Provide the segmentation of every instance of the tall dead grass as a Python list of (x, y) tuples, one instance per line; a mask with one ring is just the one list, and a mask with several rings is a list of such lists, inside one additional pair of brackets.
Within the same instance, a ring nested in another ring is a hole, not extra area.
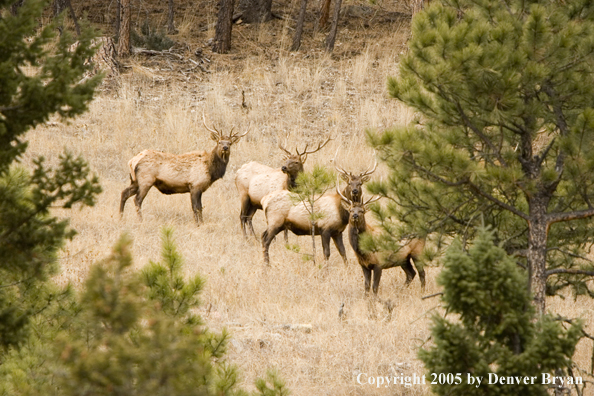
[[(324, 54), (281, 53), (276, 59), (248, 56), (235, 69), (213, 63), (211, 75), (194, 75), (179, 81), (159, 70), (138, 64), (120, 80), (118, 89), (98, 96), (89, 112), (68, 124), (40, 127), (29, 133), (30, 147), (25, 161), (42, 154), (53, 162), (64, 147), (87, 158), (105, 188), (94, 208), (57, 214), (68, 216), (79, 235), (66, 246), (60, 258), (63, 272), (58, 281), (81, 284), (91, 264), (105, 256), (120, 234), (129, 233), (134, 239), (135, 268), (141, 268), (151, 259), (160, 258), (160, 229), (165, 225), (174, 226), (177, 245), (186, 259), (185, 271), (189, 274), (201, 273), (207, 280), (201, 313), (210, 327), (231, 329), (230, 360), (239, 365), (247, 384), (271, 367), (278, 368), (295, 395), (428, 395), (428, 386), (374, 388), (356, 383), (357, 374), (395, 376), (425, 373), (415, 353), (429, 337), (430, 316), (438, 305), (437, 299), (422, 300), (418, 281), (405, 290), (403, 273), (398, 269), (385, 272), (380, 291), (381, 299), (395, 303), (391, 318), (382, 304), (370, 304), (363, 296), (363, 275), (348, 245), (350, 264), (345, 268), (334, 246), (328, 266), (315, 266), (300, 254), (311, 250), (309, 239), (290, 236), (290, 242), (297, 245), (301, 253), (286, 249), (280, 236), (271, 246), (271, 268), (263, 267), (260, 241), (242, 239), (239, 224), (239, 204), (234, 183), (235, 172), (242, 164), (254, 160), (277, 168), (283, 155), (277, 146), (280, 141), (290, 150), (331, 137), (330, 145), (307, 159), (306, 170), (317, 163), (331, 166), (334, 159), (347, 170), (362, 171), (374, 160), (372, 150), (365, 144), (365, 128), (379, 129), (408, 122), (414, 114), (386, 96), (385, 77), (394, 73), (400, 45), (381, 46), (369, 45), (358, 57), (335, 60)], [(138, 221), (132, 200), (128, 202), (122, 221), (117, 214), (121, 192), (128, 184), (127, 161), (138, 152), (148, 148), (178, 153), (214, 147), (200, 120), (203, 109), (213, 123), (224, 130), (252, 125), (250, 134), (233, 147), (227, 174), (203, 195), (205, 224), (195, 226), (188, 195), (164, 196), (152, 190), (143, 203), (144, 222)], [(594, 314), (588, 302), (552, 299), (548, 302), (552, 310), (583, 317), (592, 326)], [(581, 365), (587, 368), (591, 344), (584, 342), (576, 354)], [(427, 294), (439, 291), (434, 281), (438, 268), (429, 268)], [(255, 230), (260, 234), (266, 226), (261, 211), (254, 218)], [(311, 331), (283, 328), (287, 324), (311, 324)], [(242, 89), (251, 110), (241, 108)], [(342, 303), (345, 315), (341, 321), (337, 315)], [(385, 170), (380, 168), (375, 176), (385, 175)]]

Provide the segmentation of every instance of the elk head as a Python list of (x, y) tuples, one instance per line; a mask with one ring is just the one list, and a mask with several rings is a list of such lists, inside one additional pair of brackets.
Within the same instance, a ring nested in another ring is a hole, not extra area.
[(231, 145), (232, 145), (239, 141), (240, 138), (244, 136), (249, 132), (250, 126), (248, 126), (247, 130), (243, 134), (239, 135), (237, 133), (233, 133), (234, 128), (232, 128), (228, 136), (223, 136), (225, 135), (214, 127), (215, 126), (209, 127), (207, 124), (205, 115), (203, 110), (203, 124), (206, 129), (211, 132), (211, 139), (217, 142), (216, 152), (226, 163), (229, 158)]
[(307, 151), (308, 145), (305, 146), (303, 152), (299, 152), (298, 148), (296, 148), (296, 154), (293, 154), (289, 151), (279, 142), (279, 148), (285, 152), (285, 162), (281, 168), (282, 171), (289, 176), (293, 183), (299, 173), (304, 172), (304, 167), (303, 165), (307, 158), (307, 154), (312, 154), (318, 151), (324, 147), (332, 138), (328, 138), (324, 143), (320, 143), (317, 148), (311, 151)]
[(375, 163), (366, 170), (358, 175), (346, 171), (342, 168), (338, 166), (335, 167), (342, 179), (347, 183), (346, 192), (347, 196), (350, 195), (353, 202), (362, 202), (363, 184), (370, 179), (370, 175), (376, 170), (377, 166), (377, 160)]
[(339, 187), (339, 181), (337, 177), (337, 182), (336, 189), (342, 200), (344, 202), (350, 206), (349, 212), (350, 214), (349, 219), (349, 223), (354, 227), (358, 229), (365, 229), (365, 214), (371, 204), (371, 203), (375, 202), (381, 198), (380, 196), (373, 196), (365, 202), (361, 201), (356, 201), (349, 199), (342, 194)]

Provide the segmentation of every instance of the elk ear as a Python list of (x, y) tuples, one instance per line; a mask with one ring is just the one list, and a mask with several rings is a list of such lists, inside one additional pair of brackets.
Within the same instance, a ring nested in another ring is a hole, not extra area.
[(370, 176), (363, 176), (365, 177), (361, 178), (361, 182), (364, 183), (365, 183), (370, 180)]
[(348, 183), (350, 179), (348, 175), (340, 173), (340, 175), (341, 179)]
[(211, 139), (217, 142), (219, 141), (219, 137), (216, 133), (212, 132), (210, 136), (211, 136)]

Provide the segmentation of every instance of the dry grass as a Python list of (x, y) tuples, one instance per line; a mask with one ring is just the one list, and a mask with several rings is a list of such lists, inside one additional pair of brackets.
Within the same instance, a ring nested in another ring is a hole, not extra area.
[[(383, 128), (409, 121), (413, 114), (386, 96), (385, 77), (393, 74), (407, 34), (386, 32), (382, 42), (369, 44), (356, 56), (332, 57), (319, 52), (299, 53), (248, 51), (235, 60), (232, 55), (212, 58), (211, 73), (172, 77), (156, 67), (131, 60), (132, 70), (120, 79), (118, 88), (99, 95), (88, 113), (66, 125), (39, 128), (29, 133), (30, 146), (25, 161), (42, 154), (52, 162), (64, 148), (83, 155), (100, 177), (104, 190), (95, 207), (60, 214), (70, 217), (79, 235), (65, 247), (61, 259), (63, 272), (58, 281), (81, 284), (91, 264), (104, 256), (122, 233), (129, 233), (134, 239), (135, 268), (141, 268), (151, 259), (159, 259), (161, 227), (174, 226), (177, 244), (186, 259), (187, 274), (201, 273), (207, 278), (202, 315), (212, 329), (231, 329), (230, 360), (239, 365), (246, 384), (272, 367), (278, 368), (295, 395), (428, 395), (428, 386), (376, 388), (356, 384), (358, 372), (376, 375), (424, 374), (423, 366), (415, 354), (429, 335), (430, 314), (438, 303), (437, 299), (422, 300), (419, 284), (403, 289), (404, 273), (397, 269), (385, 272), (380, 290), (381, 298), (396, 304), (390, 321), (383, 305), (371, 306), (363, 296), (363, 275), (348, 246), (351, 264), (345, 268), (334, 246), (328, 266), (321, 268), (303, 260), (301, 255), (285, 248), (280, 237), (271, 245), (271, 268), (263, 267), (259, 241), (242, 239), (239, 224), (239, 204), (234, 183), (235, 172), (242, 164), (253, 160), (276, 167), (281, 163), (278, 142), (287, 140), (287, 147), (320, 141), (330, 135), (334, 139), (325, 149), (307, 159), (306, 170), (318, 163), (330, 166), (333, 158), (348, 170), (361, 171), (372, 162), (373, 154), (364, 139), (365, 128)], [(146, 147), (177, 153), (212, 148), (213, 143), (199, 121), (203, 108), (213, 122), (225, 130), (252, 125), (252, 132), (233, 148), (227, 175), (203, 195), (205, 225), (195, 227), (188, 195), (163, 196), (153, 189), (143, 203), (144, 222), (138, 221), (131, 199), (121, 221), (117, 213), (121, 191), (128, 185), (127, 160)], [(570, 317), (584, 317), (591, 328), (594, 314), (589, 301), (549, 300), (549, 308)], [(577, 354), (579, 365), (588, 368), (591, 343), (583, 342)], [(429, 268), (427, 294), (439, 291), (434, 281), (438, 268)], [(298, 243), (302, 252), (310, 252), (309, 239), (290, 236), (291, 243)], [(312, 332), (283, 329), (283, 324), (312, 324)], [(264, 231), (264, 218), (260, 211), (253, 220), (257, 232)], [(246, 113), (241, 107), (242, 89), (252, 110)], [(338, 309), (343, 302), (347, 319), (339, 322)], [(261, 42), (268, 40), (263, 30), (253, 32)], [(386, 173), (379, 169), (376, 177)], [(184, 16), (191, 23), (191, 14)]]

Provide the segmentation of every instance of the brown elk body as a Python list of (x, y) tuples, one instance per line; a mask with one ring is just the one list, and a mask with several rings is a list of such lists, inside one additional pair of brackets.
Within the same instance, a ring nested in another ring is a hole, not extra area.
[[(297, 235), (311, 235), (311, 222), (307, 208), (303, 202), (295, 203), (292, 199), (289, 191), (275, 191), (263, 198), (262, 204), (266, 217), (267, 229), (262, 236), (262, 245), (265, 264), (269, 264), (269, 247), (271, 242), (281, 230), (289, 230)], [(342, 199), (340, 194), (336, 192), (327, 192), (314, 202), (314, 211), (323, 215), (315, 224), (314, 235), (321, 235), (324, 256), (327, 261), (330, 255), (330, 239), (333, 240), (345, 264), (347, 263), (346, 252), (343, 241), (342, 234), (348, 225), (349, 213), (342, 204)], [(358, 175), (353, 174), (337, 168), (347, 182), (347, 186), (342, 193), (354, 199), (359, 196), (363, 183), (368, 180), (369, 176), (376, 168), (377, 162), (372, 171), (368, 170)]]
[[(297, 235), (311, 235), (311, 222), (307, 208), (303, 202), (295, 203), (291, 197), (289, 191), (275, 191), (265, 197), (261, 202), (266, 216), (267, 228), (262, 235), (262, 243), (265, 263), (269, 265), (269, 247), (272, 241), (279, 232), (286, 229)], [(314, 207), (315, 212), (323, 214), (322, 218), (317, 221), (314, 231), (314, 235), (321, 235), (324, 258), (328, 260), (330, 253), (330, 239), (333, 240), (346, 265), (346, 252), (342, 238), (342, 233), (348, 223), (348, 211), (342, 206), (339, 196), (335, 193), (326, 193), (315, 202)]]
[(296, 148), (296, 154), (292, 154), (279, 144), (279, 147), (286, 153), (284, 165), (279, 169), (275, 169), (270, 167), (253, 161), (243, 165), (236, 173), (235, 183), (240, 196), (241, 208), (240, 216), (241, 226), (244, 237), (247, 237), (247, 227), (255, 238), (255, 233), (252, 223), (252, 219), (257, 210), (262, 208), (262, 199), (271, 192), (281, 190), (288, 190), (294, 187), (296, 178), (304, 169), (303, 165), (308, 155), (314, 153), (324, 147), (330, 140), (329, 138), (326, 142), (318, 145), (318, 148), (312, 151), (307, 151), (307, 145), (302, 153)]
[(190, 193), (193, 212), (197, 223), (203, 223), (201, 196), (217, 180), (224, 176), (230, 156), (230, 147), (246, 134), (238, 135), (232, 133), (228, 136), (224, 136), (218, 130), (209, 128), (204, 119), (204, 125), (211, 133), (211, 138), (218, 143), (210, 152), (204, 151), (196, 151), (178, 155), (151, 150), (144, 150), (129, 161), (131, 185), (122, 191), (120, 206), (120, 214), (123, 214), (126, 201), (132, 196), (136, 195), (135, 200), (138, 214), (141, 219), (141, 212), (142, 202), (150, 189), (154, 186), (163, 194), (168, 194)]
[(406, 286), (410, 284), (416, 275), (413, 265), (418, 271), (422, 289), (425, 287), (425, 274), (421, 257), (424, 247), (424, 240), (415, 238), (409, 241), (397, 251), (381, 258), (375, 253), (368, 253), (363, 251), (360, 247), (360, 236), (366, 233), (374, 234), (374, 229), (366, 223), (365, 216), (367, 205), (372, 202), (370, 200), (364, 203), (360, 202), (354, 202), (343, 196), (344, 201), (350, 204), (350, 211), (348, 235), (351, 246), (363, 271), (365, 282), (364, 290), (366, 295), (368, 294), (371, 286), (372, 272), (373, 274), (373, 284), (372, 288), (374, 295), (377, 295), (380, 281), (383, 270), (399, 266), (403, 269), (406, 275)]

